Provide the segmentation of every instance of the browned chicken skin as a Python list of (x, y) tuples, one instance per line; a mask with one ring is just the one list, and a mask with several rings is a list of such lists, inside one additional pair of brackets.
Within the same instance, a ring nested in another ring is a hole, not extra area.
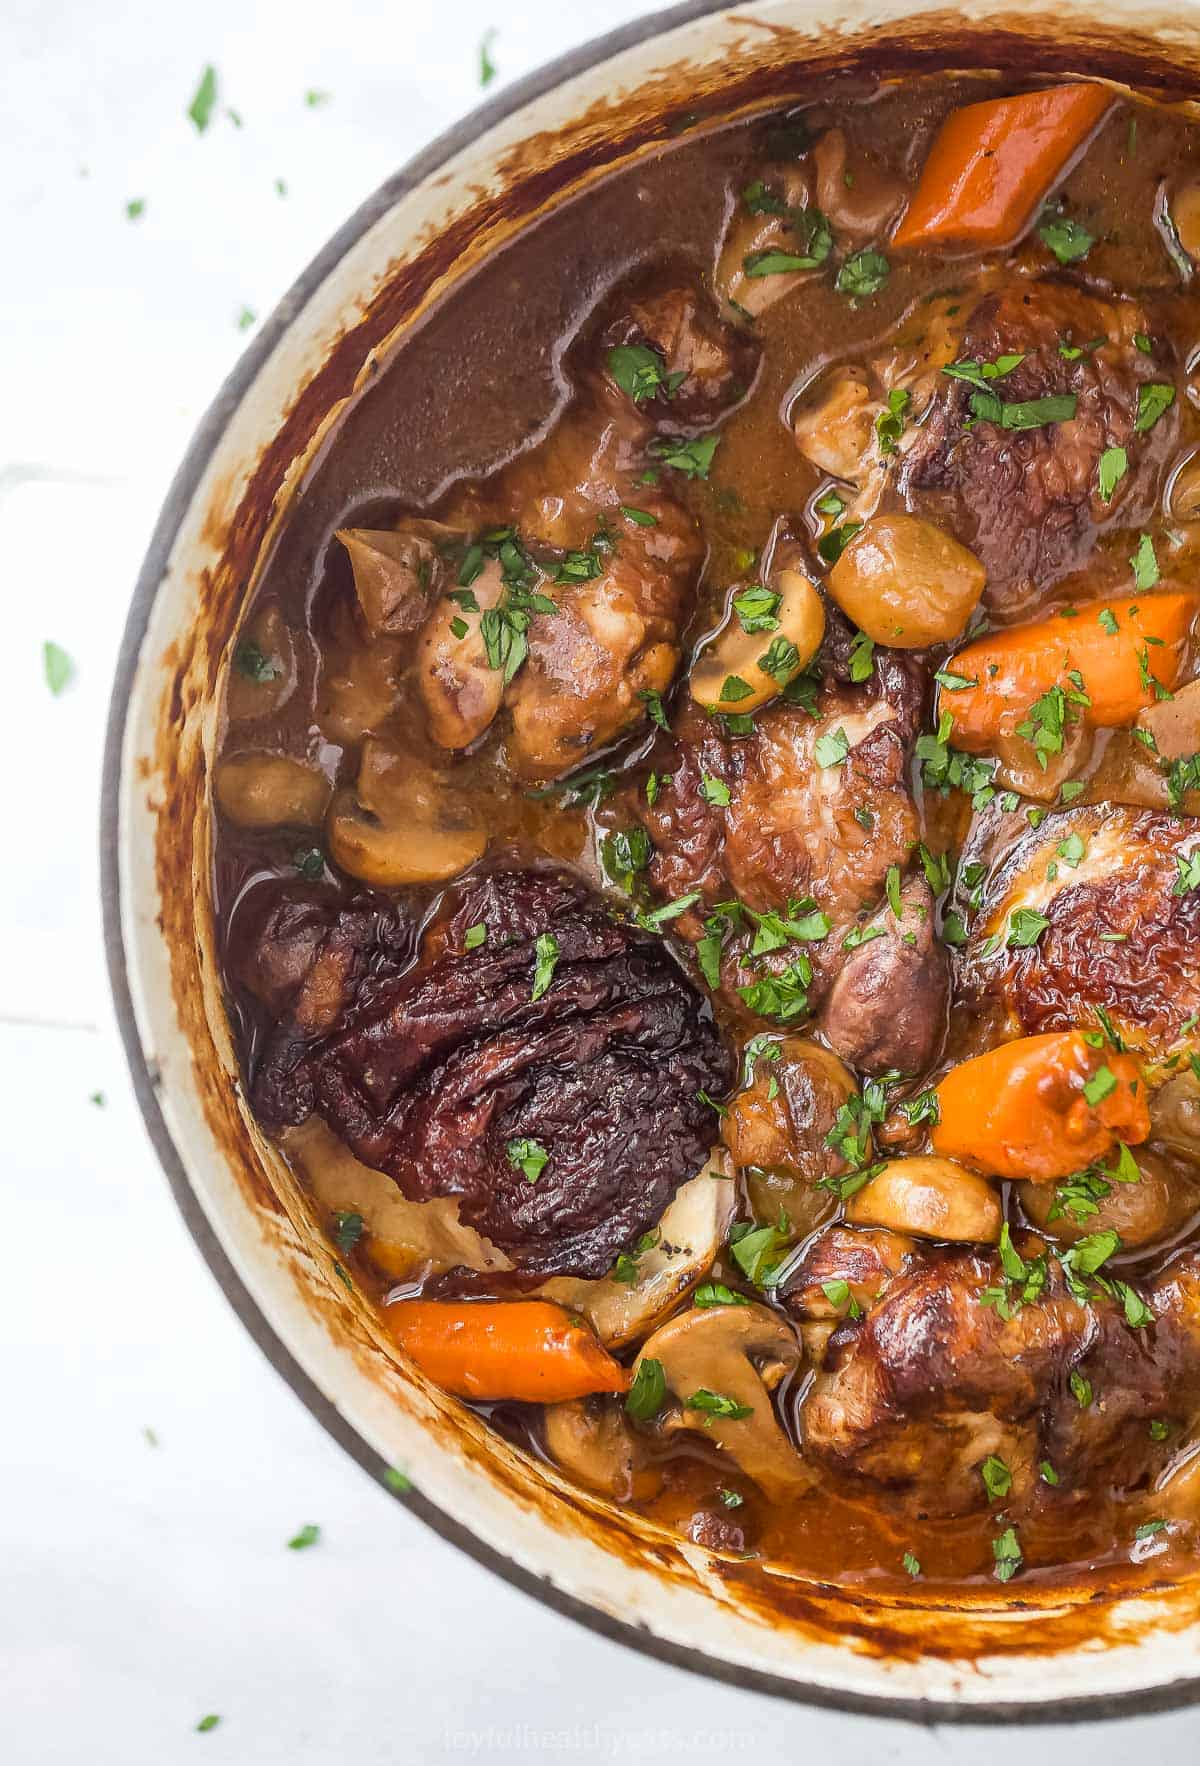
[[(1012, 618), (1035, 590), (1042, 590), (1085, 562), (1100, 531), (1107, 526), (1129, 527), (1149, 519), (1157, 504), (1161, 480), (1177, 434), (1177, 422), (1169, 412), (1147, 435), (1135, 435), (1139, 386), (1174, 380), (1174, 368), (1153, 350), (1147, 355), (1133, 340), (1149, 331), (1145, 313), (1134, 301), (1099, 301), (1067, 283), (1032, 279), (983, 296), (966, 319), (956, 353), (959, 361), (995, 364), (1007, 357), (1021, 359), (989, 388), (1007, 405), (1067, 394), (1077, 402), (1071, 419), (1015, 432), (985, 419), (969, 425), (975, 388), (964, 380), (939, 376), (932, 406), (904, 456), (898, 487), (907, 506), (941, 522), (980, 557), (988, 572), (987, 605), (992, 612)], [(1097, 488), (1100, 456), (1111, 447), (1126, 448), (1130, 469), (1107, 504)]]
[[(1095, 1021), (1097, 1007), (1105, 1009), (1121, 1034), (1136, 1047), (1167, 1053), (1200, 1009), (1200, 893), (1180, 882), (1200, 841), (1194, 821), (1117, 805), (1095, 805), (1070, 810), (1033, 829), (1026, 824), (988, 880), (963, 958), (961, 981), (977, 998), (1001, 1001), (1016, 1031), (1039, 1033)], [(1007, 942), (1015, 917), (1024, 911), (1046, 921), (1034, 942), (1012, 948)]]
[[(871, 682), (856, 686), (840, 681), (831, 665), (809, 708), (780, 699), (757, 715), (749, 736), (726, 735), (721, 723), (689, 702), (675, 718), (672, 751), (654, 759), (667, 773), (651, 806), (642, 791), (630, 802), (655, 844), (649, 875), (655, 896), (666, 902), (699, 890), (701, 900), (676, 923), (679, 935), (698, 941), (705, 916), (731, 899), (757, 915), (794, 916), (800, 903), (826, 917), (830, 930), (803, 944), (804, 957), (812, 969), (812, 998), (817, 1000), (845, 961), (844, 938), (874, 912), (890, 869), (909, 867), (919, 831), (907, 773), (922, 695), (919, 679), (903, 662), (891, 659)], [(733, 936), (726, 945), (727, 986), (745, 990), (759, 973), (789, 968), (800, 954), (794, 942), (753, 956), (753, 938)]]
[[(1091, 1488), (1137, 1490), (1168, 1463), (1200, 1409), (1200, 1261), (1194, 1251), (1179, 1254), (1144, 1291), (1154, 1320), (1135, 1330), (1127, 1321), (1120, 1301), (1090, 1282), (1084, 1302), (1072, 1296), (1060, 1263), (1049, 1257), (1040, 1293), (1022, 1305), (1020, 1282), (1007, 1284), (998, 1255), (916, 1250), (902, 1240), (896, 1259), (882, 1262), (882, 1281), (857, 1318), (847, 1316), (831, 1338), (801, 1412), (804, 1451), (828, 1467), (872, 1480), (903, 1495), (923, 1514), (956, 1514), (988, 1504), (981, 1466), (993, 1454), (1012, 1477), (1005, 1505), (1017, 1511), (1034, 1500), (1048, 1464), (1063, 1491), (1081, 1500)], [(840, 1276), (862, 1294), (864, 1261), (880, 1259), (880, 1241), (838, 1226), (821, 1235), (791, 1278), (783, 1302), (802, 1323), (821, 1318), (823, 1285)], [(1031, 1267), (1037, 1240), (1024, 1246)], [(1156, 1419), (1170, 1429), (1151, 1432)]]

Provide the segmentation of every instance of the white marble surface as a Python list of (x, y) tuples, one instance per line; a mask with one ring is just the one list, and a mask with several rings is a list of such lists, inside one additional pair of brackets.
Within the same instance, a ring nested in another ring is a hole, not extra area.
[[(108, 680), (134, 574), (165, 484), (196, 420), (244, 341), (235, 322), (243, 306), (264, 314), (327, 234), (395, 166), (478, 99), (479, 39), (493, 25), (499, 82), (642, 10), (635, 0), (528, 0), (517, 12), (482, 0), (214, 0), (189, 8), (156, 0), (5, 0), (0, 16), (4, 372), (0, 400), (0, 534), (7, 626), (0, 664), (8, 720), (7, 855), (0, 873), (0, 1085), (9, 1144), (1, 1179), (4, 1261), (0, 1292), (4, 1424), (0, 1466), (0, 1760), (13, 1766), (171, 1766), (193, 1759), (253, 1766), (426, 1762), (475, 1757), (545, 1760), (833, 1760), (839, 1764), (1019, 1758), (1029, 1766), (1085, 1754), (1098, 1766), (1139, 1757), (1195, 1758), (1200, 1713), (1013, 1736), (934, 1729), (804, 1710), (672, 1670), (584, 1632), (492, 1578), (387, 1499), (317, 1426), (248, 1340), (191, 1244), (144, 1138), (111, 1025), (100, 948), (95, 850), (96, 788)], [(220, 70), (223, 106), (202, 138), (183, 114), (205, 62)], [(78, 670), (70, 691), (52, 699), (41, 678), (44, 640), (66, 647)], [(285, 1543), (305, 1521), (321, 1525), (320, 1544), (295, 1553)]]

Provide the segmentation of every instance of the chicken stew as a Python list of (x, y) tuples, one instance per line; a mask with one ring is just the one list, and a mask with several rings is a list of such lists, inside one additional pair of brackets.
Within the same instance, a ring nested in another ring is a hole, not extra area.
[(710, 120), (560, 205), (457, 285), (351, 402), (293, 500), (234, 641), (214, 785), (216, 893), (227, 999), (254, 1112), (314, 1199), (346, 1279), (368, 1294), (398, 1352), (563, 1476), (722, 1555), (766, 1558), (827, 1582), (959, 1584), (1186, 1573), (1200, 1553), (1200, 561), (1200, 131), (1185, 113), (1096, 84), (942, 75), (854, 82), (753, 120)]

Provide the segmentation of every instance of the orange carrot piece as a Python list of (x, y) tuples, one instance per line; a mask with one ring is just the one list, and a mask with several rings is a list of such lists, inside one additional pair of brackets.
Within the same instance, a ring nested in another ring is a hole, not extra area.
[(946, 667), (973, 685), (944, 693), (941, 704), (952, 720), (951, 742), (970, 752), (984, 752), (999, 738), (1013, 735), (1037, 700), (1054, 688), (1086, 696), (1089, 703), (1070, 700), (1071, 716), (1088, 727), (1113, 728), (1129, 725), (1157, 696), (1153, 681), (1169, 691), (1177, 684), (1200, 598), (1196, 593), (1166, 591), (1082, 604), (1074, 612), (987, 635), (959, 652)]
[(587, 1326), (557, 1305), (542, 1300), (461, 1302), (416, 1299), (396, 1302), (385, 1309), (385, 1324), (398, 1345), (433, 1382), (454, 1395), (480, 1400), (511, 1399), (549, 1404), (598, 1392), (623, 1392), (629, 1384), (629, 1373), (606, 1352)]
[(942, 126), (928, 154), (918, 185), (892, 241), (898, 249), (938, 241), (989, 248), (1009, 244), (1020, 235), (1049, 191), (1114, 102), (1113, 92), (1095, 83), (1075, 83), (967, 106), (952, 113)]
[(1007, 1043), (952, 1069), (936, 1088), (941, 1116), (931, 1135), (934, 1152), (1002, 1178), (1046, 1182), (1061, 1179), (1112, 1152), (1119, 1140), (1134, 1145), (1147, 1139), (1150, 1129), (1145, 1082), (1137, 1061), (1129, 1055), (1091, 1046), (1079, 1029), (1029, 1037)]

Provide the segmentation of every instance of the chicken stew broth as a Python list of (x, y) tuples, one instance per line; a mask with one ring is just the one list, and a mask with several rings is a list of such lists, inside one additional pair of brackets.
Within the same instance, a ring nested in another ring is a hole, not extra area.
[(1194, 1566), (1200, 1483), (1200, 738), (1200, 434), (1194, 371), (1200, 335), (1200, 132), (1186, 116), (1099, 86), (946, 76), (852, 84), (752, 121), (709, 121), (554, 210), (452, 290), (348, 408), (296, 496), (234, 644), (216, 778), (216, 885), (227, 995), (254, 1111), (314, 1198), (344, 1274), (371, 1297), (400, 1352), (563, 1475), (728, 1557), (765, 1557), (827, 1581), (1020, 1584), (1094, 1573), (1162, 1577)]

